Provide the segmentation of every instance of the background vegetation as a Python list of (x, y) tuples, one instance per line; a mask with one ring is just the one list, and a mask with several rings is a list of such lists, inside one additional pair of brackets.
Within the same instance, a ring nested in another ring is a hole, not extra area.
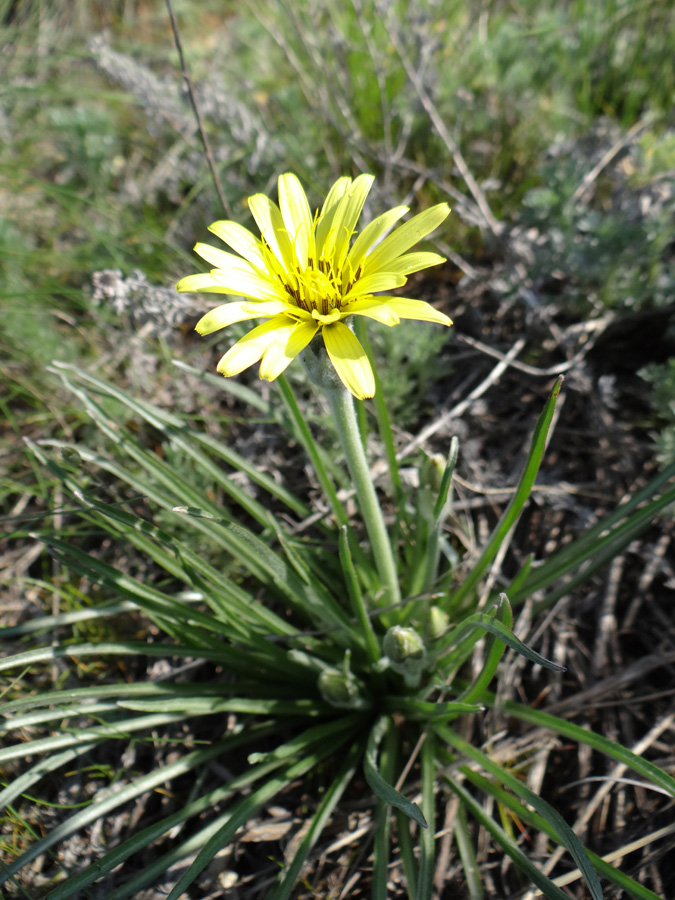
[[(23, 443), (86, 436), (115, 456), (116, 447), (97, 435), (80, 401), (54, 373), (52, 361), (75, 363), (235, 447), (257, 466), (313, 503), (315, 488), (299, 447), (278, 435), (279, 397), (250, 373), (223, 392), (220, 380), (188, 376), (172, 362), (208, 372), (223, 340), (201, 341), (190, 330), (205, 301), (174, 294), (175, 280), (200, 268), (190, 249), (213, 220), (227, 216), (249, 225), (244, 198), (254, 192), (273, 193), (278, 173), (296, 171), (316, 203), (338, 175), (374, 172), (378, 178), (367, 212), (371, 217), (400, 202), (419, 208), (447, 198), (454, 212), (436, 245), (451, 261), (414, 287), (456, 320), (451, 337), (426, 328), (370, 330), (379, 370), (401, 445), (431, 424), (424, 447), (445, 452), (450, 432), (460, 435), (459, 483), (467, 492), (457, 510), (466, 547), (481, 543), (522, 463), (522, 444), (558, 371), (566, 371), (566, 397), (542, 478), (541, 500), (519, 524), (503, 566), (512, 574), (530, 551), (545, 557), (675, 457), (673, 214), (675, 210), (673, 15), (670, 0), (427, 2), (260, 0), (248, 4), (175, 2), (180, 32), (227, 204), (224, 212), (205, 157), (180, 69), (165, 5), (159, 2), (67, 3), (7, 0), (0, 5), (0, 365), (3, 617), (7, 625), (52, 612), (75, 613), (105, 599), (99, 586), (50, 555), (34, 533), (52, 534), (152, 582), (158, 574), (142, 554), (106, 536), (65, 502), (60, 483)], [(633, 747), (648, 733), (653, 760), (672, 767), (672, 725), (663, 724), (672, 694), (672, 609), (671, 524), (667, 519), (613, 562), (610, 573), (565, 601), (539, 650), (569, 668), (565, 682), (528, 676), (514, 663), (508, 695), (531, 702), (542, 689), (554, 708), (572, 710), (596, 730)], [(538, 786), (575, 820), (591, 809), (586, 826), (601, 847), (610, 832), (627, 845), (654, 813), (654, 800), (619, 792), (611, 805), (588, 786), (562, 794), (569, 781), (606, 773), (552, 745), (542, 751)], [(5, 682), (9, 698), (49, 685), (85, 684), (128, 676), (123, 663), (92, 659), (70, 668), (22, 672)], [(3, 815), (3, 852), (11, 859), (69, 802), (86, 802), (86, 783), (73, 798), (53, 791), (39, 819), (19, 805)], [(103, 412), (120, 418), (189, 482), (199, 478), (188, 458), (109, 396)], [(630, 871), (664, 899), (675, 891), (665, 844), (634, 850)], [(79, 640), (152, 639), (157, 633), (141, 616), (92, 620), (74, 629)], [(110, 474), (66, 456), (61, 462), (109, 502), (131, 501)], [(308, 419), (326, 424), (325, 410), (303, 390), (302, 375), (290, 371)], [(115, 784), (120, 762), (111, 758), (92, 774), (90, 784)], [(498, 355), (517, 346), (517, 366), (489, 381)], [(36, 868), (17, 896), (41, 897), (47, 881)], [(533, 607), (525, 627), (538, 636), (548, 613)], [(239, 878), (251, 877), (256, 865), (241, 864)], [(453, 419), (442, 414), (471, 397)], [(463, 896), (461, 884), (452, 884), (446, 896)], [(219, 549), (199, 543), (206, 560)]]

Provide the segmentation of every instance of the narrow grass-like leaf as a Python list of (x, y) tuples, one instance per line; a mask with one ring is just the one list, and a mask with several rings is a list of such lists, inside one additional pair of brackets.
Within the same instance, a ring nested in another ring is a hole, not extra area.
[(472, 566), (470, 571), (462, 583), (449, 597), (448, 607), (457, 610), (477, 586), (521, 512), (532, 490), (546, 446), (550, 428), (563, 379), (560, 375), (535, 427), (527, 460), (520, 480), (512, 499), (502, 515), (479, 559)]
[[(518, 799), (495, 783), (479, 773), (467, 767), (460, 767), (464, 776), (487, 795), (492, 797), (501, 805), (511, 810), (519, 819), (546, 834), (553, 839), (557, 838), (555, 830), (546, 819), (536, 813)], [(590, 850), (586, 850), (593, 867), (608, 880), (622, 888), (626, 893), (637, 900), (662, 900), (659, 896), (621, 871)]]
[[(391, 820), (388, 802), (381, 797), (377, 797), (374, 813), (373, 863), (372, 886), (371, 890), (372, 900), (387, 900), (388, 894), (389, 873), (391, 846), (390, 838)], [(376, 755), (378, 746), (382, 744), (380, 755), (380, 771), (377, 776), (387, 785), (394, 780), (397, 767), (399, 763), (399, 743), (391, 722), (386, 717), (382, 717), (371, 730), (366, 747), (364, 758), (364, 772), (368, 761), (369, 749)], [(380, 733), (376, 735), (376, 747), (372, 749), (373, 735), (378, 728)], [(368, 774), (366, 770), (366, 778), (368, 781)]]
[(371, 620), (367, 613), (362, 594), (352, 559), (347, 526), (341, 526), (339, 534), (339, 554), (346, 587), (353, 612), (356, 618), (360, 631), (364, 638), (371, 663), (377, 662), (381, 655), (381, 650), (373, 629)]
[(285, 700), (258, 698), (246, 698), (238, 697), (227, 699), (194, 696), (188, 698), (166, 699), (162, 701), (142, 700), (118, 701), (118, 707), (142, 712), (163, 711), (179, 713), (184, 717), (208, 715), (226, 712), (253, 715), (267, 715), (312, 718), (332, 712), (332, 707), (318, 700), (309, 698), (293, 700)]
[(440, 721), (452, 720), (463, 714), (470, 714), (482, 711), (484, 707), (479, 704), (462, 701), (431, 702), (412, 697), (404, 697), (391, 696), (383, 698), (381, 706), (382, 711), (390, 714), (403, 713), (408, 721), (426, 722), (436, 718)]
[(602, 900), (602, 890), (594, 870), (591, 865), (586, 851), (578, 837), (559, 813), (553, 807), (527, 787), (523, 782), (458, 735), (453, 729), (442, 725), (435, 725), (434, 729), (439, 737), (447, 741), (459, 752), (480, 765), (494, 777), (506, 785), (518, 796), (527, 803), (555, 829), (557, 839), (569, 852), (582, 873), (593, 900)]
[[(116, 703), (110, 702), (93, 703), (47, 710), (42, 709), (20, 715), (8, 716), (5, 722), (0, 721), (0, 735), (54, 721), (63, 722), (73, 718), (87, 717), (93, 719), (100, 724), (103, 719), (105, 713), (114, 713), (118, 708)], [(0, 715), (7, 715), (6, 707), (0, 706)], [(82, 730), (87, 731), (86, 727)]]
[(548, 660), (527, 646), (514, 635), (502, 622), (495, 620), (494, 616), (482, 613), (477, 613), (464, 619), (459, 626), (440, 639), (435, 649), (441, 666), (446, 665), (450, 655), (442, 653), (445, 647), (459, 640), (461, 636), (475, 629), (483, 629), (492, 634), (509, 647), (530, 661), (548, 669), (556, 671), (564, 671), (566, 669)]
[(418, 870), (418, 862), (415, 854), (416, 840), (414, 844), (411, 832), (411, 821), (400, 809), (394, 809), (397, 826), (397, 843), (406, 880), (408, 896), (409, 900), (417, 900)]
[(675, 487), (672, 488), (650, 502), (643, 508), (630, 513), (626, 521), (616, 524), (615, 516), (609, 528), (607, 518), (598, 526), (576, 539), (572, 544), (538, 567), (532, 569), (518, 589), (514, 602), (521, 602), (536, 591), (543, 590), (571, 572), (578, 570), (561, 585), (548, 593), (544, 599), (535, 605), (535, 612), (549, 606), (562, 596), (571, 592), (590, 578), (592, 574), (607, 564), (624, 550), (654, 519), (658, 514), (675, 501)]
[(424, 828), (428, 827), (424, 817), (418, 806), (410, 801), (383, 778), (380, 774), (377, 767), (377, 750), (389, 726), (389, 717), (381, 716), (376, 722), (372, 729), (368, 741), (364, 761), (364, 774), (369, 785), (377, 797), (386, 803), (401, 810)]
[(442, 477), (433, 513), (436, 520), (437, 526), (441, 524), (444, 512), (448, 499), (452, 478), (458, 457), (459, 447), (458, 437), (454, 436), (451, 439), (450, 448), (444, 471)]
[(429, 826), (420, 833), (420, 869), (418, 881), (417, 897), (421, 900), (431, 900), (433, 889), (434, 863), (435, 857), (435, 805), (435, 791), (437, 784), (436, 738), (429, 729), (426, 734), (421, 750), (422, 806), (424, 817)]
[(127, 802), (211, 760), (227, 751), (232, 742), (225, 740), (205, 749), (198, 750), (186, 755), (176, 762), (158, 768), (105, 798), (100, 798), (86, 808), (79, 811), (54, 828), (40, 840), (31, 846), (18, 858), (0, 873), (0, 884), (4, 883), (30, 862), (60, 841), (94, 821), (98, 820)]
[[(29, 755), (39, 755), (68, 749), (82, 743), (107, 740), (127, 740), (132, 733), (160, 727), (184, 719), (182, 714), (169, 712), (152, 715), (120, 719), (98, 726), (74, 729), (69, 733), (57, 734), (44, 738), (28, 742), (22, 741), (16, 745), (0, 748), (0, 764), (15, 759), (21, 759)], [(0, 806), (8, 801), (0, 794)]]
[(468, 828), (465, 807), (459, 802), (456, 816), (454, 832), (458, 850), (462, 864), (462, 869), (466, 880), (469, 900), (484, 900), (485, 896), (476, 851)]
[(99, 745), (103, 739), (99, 739), (94, 741), (80, 742), (75, 747), (50, 756), (38, 762), (29, 769), (13, 779), (0, 793), (0, 809), (7, 807), (17, 798), (32, 788), (35, 784), (40, 782), (45, 776), (57, 771), (63, 766), (85, 754)]
[(325, 757), (333, 748), (324, 746), (323, 751), (316, 751), (289, 766), (277, 774), (270, 777), (267, 782), (237, 803), (231, 811), (227, 822), (212, 836), (201, 850), (194, 861), (172, 889), (167, 900), (178, 900), (186, 890), (219, 852), (232, 838), (238, 829), (250, 819), (263, 805), (271, 800), (293, 781), (306, 773)]
[[(497, 640), (493, 633), (489, 633), (486, 640), (485, 651), (485, 661), (480, 673), (473, 681), (471, 686), (460, 696), (460, 700), (469, 703), (478, 701), (491, 682), (506, 648), (506, 644)], [(506, 594), (502, 593), (495, 614), (495, 620), (500, 621), (507, 630), (511, 633), (513, 624), (513, 618), (510, 604)]]
[(308, 456), (326, 499), (338, 524), (342, 526), (348, 524), (348, 517), (334, 487), (331, 479), (323, 463), (319, 449), (299, 408), (292, 390), (286, 379), (281, 375), (277, 380), (282, 398), (302, 444)]
[(480, 805), (464, 787), (450, 775), (446, 774), (444, 779), (451, 789), (477, 821), (482, 825), (495, 841), (513, 861), (520, 870), (524, 872), (548, 900), (569, 900), (569, 895), (559, 888), (534, 865), (518, 846), (492, 818), (486, 814)]
[[(675, 798), (675, 779), (664, 770), (658, 767), (619, 744), (604, 737), (591, 730), (538, 710), (507, 700), (503, 706), (504, 711), (523, 721), (548, 729), (591, 747), (624, 764), (656, 785), (662, 788), (671, 796)], [(493, 705), (495, 701), (494, 696), (483, 695), (486, 705)]]
[(267, 896), (267, 900), (287, 900), (293, 889), (303, 866), (312, 848), (316, 843), (354, 775), (360, 757), (364, 748), (358, 743), (351, 743), (337, 773), (323, 796), (321, 803), (312, 820), (311, 826), (303, 838), (288, 866), (280, 876), (280, 883)]
[[(195, 445), (207, 448), (238, 472), (242, 472), (255, 483), (284, 504), (293, 512), (304, 517), (310, 512), (306, 505), (269, 475), (254, 466), (245, 458), (229, 447), (226, 442), (218, 440), (208, 433), (194, 429), (177, 416), (138, 398), (133, 398), (116, 386), (112, 385), (73, 365), (58, 362), (52, 365), (61, 373), (65, 370), (72, 373), (81, 381), (94, 387), (97, 392), (117, 400), (142, 417), (158, 430), (163, 431), (172, 442), (217, 476), (219, 483), (229, 491), (231, 487), (222, 482), (223, 473), (213, 468), (211, 462), (202, 454), (197, 452)], [(77, 390), (73, 384), (64, 377), (71, 389)]]
[(295, 663), (284, 654), (284, 665), (277, 665), (275, 659), (254, 653), (248, 648), (237, 648), (223, 642), (219, 647), (199, 647), (171, 644), (152, 644), (140, 642), (101, 642), (43, 647), (0, 660), (0, 671), (61, 658), (81, 658), (91, 656), (120, 655), (143, 655), (152, 656), (208, 659), (216, 662), (233, 672), (246, 676), (250, 674), (253, 667), (260, 676), (264, 671), (270, 683), (282, 682), (289, 683), (305, 682), (313, 677), (306, 667)]
[(62, 613), (52, 616), (46, 616), (35, 618), (17, 625), (0, 628), (0, 641), (32, 634), (48, 631), (65, 626), (121, 614), (139, 609), (138, 603), (130, 601), (107, 603), (66, 613)]
[[(274, 769), (273, 763), (268, 765), (249, 768), (243, 775), (237, 776), (225, 785), (207, 793), (168, 816), (137, 832), (99, 859), (90, 863), (84, 871), (68, 879), (51, 892), (48, 900), (63, 900), (78, 896), (78, 892), (118, 866), (135, 853), (144, 850), (176, 826), (192, 818), (196, 818), (208, 812), (240, 790), (249, 786)], [(266, 739), (275, 732), (277, 724), (268, 722), (247, 726), (246, 731), (230, 736), (215, 746), (217, 753), (230, 753), (240, 747), (252, 742)], [(176, 763), (183, 768), (186, 757)], [(211, 757), (202, 757), (201, 762), (206, 764)], [(173, 772), (164, 768), (165, 775), (170, 776)]]

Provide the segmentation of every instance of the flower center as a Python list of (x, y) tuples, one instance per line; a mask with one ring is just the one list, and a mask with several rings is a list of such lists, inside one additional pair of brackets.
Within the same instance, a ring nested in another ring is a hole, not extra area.
[(324, 325), (339, 319), (342, 300), (342, 273), (334, 271), (330, 262), (322, 258), (316, 262), (310, 259), (307, 267), (303, 270), (298, 267), (292, 274), (292, 278), (288, 277), (289, 273), (285, 271), (282, 279), (285, 289), (294, 299), (297, 306), (310, 313)]

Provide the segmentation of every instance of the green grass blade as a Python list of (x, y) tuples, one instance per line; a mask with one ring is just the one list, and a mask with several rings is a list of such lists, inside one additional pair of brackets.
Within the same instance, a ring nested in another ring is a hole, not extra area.
[[(489, 686), (506, 649), (506, 643), (496, 640), (495, 634), (489, 633), (487, 637), (485, 648), (485, 661), (479, 674), (470, 687), (462, 693), (459, 699), (467, 703), (478, 702)], [(502, 593), (495, 614), (495, 620), (500, 622), (511, 633), (513, 625), (513, 619), (511, 607), (507, 596)]]
[(273, 776), (262, 786), (238, 802), (232, 810), (226, 823), (212, 835), (185, 873), (174, 886), (166, 900), (178, 900), (223, 847), (230, 841), (238, 829), (248, 821), (265, 803), (269, 802), (293, 781), (304, 775), (319, 762), (334, 748), (324, 746), (323, 751), (316, 751), (287, 767), (278, 774)]
[(438, 642), (437, 650), (441, 667), (446, 664), (450, 654), (443, 655), (443, 648), (448, 644), (456, 641), (465, 633), (478, 629), (483, 629), (493, 635), (507, 646), (530, 661), (545, 668), (557, 671), (564, 671), (566, 669), (548, 660), (527, 646), (515, 636), (509, 628), (494, 618), (494, 614), (477, 613), (468, 617), (456, 628)]
[(101, 818), (129, 801), (186, 773), (220, 755), (228, 750), (228, 741), (222, 741), (208, 748), (192, 752), (173, 763), (158, 768), (105, 798), (100, 798), (86, 808), (76, 813), (50, 831), (47, 835), (31, 846), (18, 858), (0, 873), (0, 884), (4, 883), (30, 862), (59, 842), (87, 825)]
[[(56, 734), (46, 738), (33, 740), (28, 743), (24, 741), (12, 746), (0, 748), (0, 764), (15, 759), (21, 759), (27, 757), (30, 747), (30, 755), (40, 755), (71, 748), (82, 742), (110, 740), (127, 740), (130, 734), (163, 726), (184, 719), (182, 714), (169, 712), (118, 720), (85, 729), (75, 729), (70, 733)], [(8, 802), (4, 792), (0, 796), (0, 806)]]
[(381, 716), (372, 728), (368, 741), (364, 761), (364, 774), (369, 785), (374, 794), (385, 803), (403, 811), (407, 815), (413, 819), (423, 828), (428, 827), (424, 817), (418, 806), (410, 801), (384, 779), (378, 771), (377, 762), (377, 750), (388, 729), (390, 720), (388, 716)]
[(320, 805), (314, 816), (310, 827), (300, 844), (287, 868), (280, 876), (280, 883), (271, 891), (265, 900), (288, 900), (303, 866), (312, 848), (316, 843), (340, 800), (355, 774), (359, 758), (363, 752), (363, 747), (358, 743), (352, 743), (338, 771), (324, 795)]
[(433, 892), (433, 884), (435, 853), (436, 809), (435, 791), (437, 784), (437, 770), (435, 738), (432, 732), (428, 731), (421, 750), (422, 802), (422, 810), (429, 827), (420, 832), (420, 862), (418, 884), (416, 896), (420, 900), (431, 900)]
[(481, 874), (476, 852), (468, 827), (465, 806), (460, 803), (457, 810), (454, 832), (458, 850), (462, 863), (462, 867), (466, 880), (469, 900), (484, 900), (485, 894), (481, 878)]
[[(120, 389), (75, 366), (63, 363), (55, 363), (54, 367), (62, 372), (68, 371), (81, 381), (92, 386), (99, 393), (122, 403), (131, 411), (141, 416), (154, 427), (165, 433), (171, 442), (182, 448), (197, 461), (207, 466), (209, 471), (217, 475), (220, 484), (222, 481), (223, 472), (213, 467), (209, 459), (197, 451), (195, 445), (207, 448), (236, 471), (242, 472), (256, 484), (284, 504), (296, 514), (304, 517), (310, 514), (309, 508), (293, 494), (268, 475), (249, 462), (246, 458), (204, 431), (199, 431), (186, 424), (181, 418), (138, 398), (133, 398)], [(71, 390), (78, 390), (64, 375), (62, 377)], [(230, 485), (222, 485), (228, 489)]]
[[(525, 804), (493, 782), (482, 775), (466, 767), (460, 767), (465, 777), (486, 794), (491, 796), (501, 805), (511, 810), (518, 818), (552, 838), (556, 838), (555, 830), (551, 826), (547, 820), (528, 808)], [(591, 851), (587, 850), (590, 861), (596, 870), (610, 881), (619, 886), (629, 895), (637, 900), (663, 900), (653, 892), (617, 869), (601, 857)]]
[(348, 524), (348, 517), (338, 497), (330, 477), (324, 465), (318, 448), (305, 419), (300, 410), (292, 390), (286, 379), (281, 375), (277, 381), (285, 405), (303, 446), (308, 456), (326, 499), (338, 524), (342, 526)]
[[(0, 671), (23, 666), (31, 666), (38, 662), (45, 662), (68, 657), (80, 658), (90, 656), (121, 655), (139, 655), (186, 658), (194, 658), (196, 654), (195, 646), (165, 643), (152, 644), (141, 642), (102, 642), (51, 646), (28, 651), (0, 660)], [(284, 653), (280, 663), (270, 656), (265, 656), (252, 652), (250, 648), (239, 648), (223, 642), (213, 647), (200, 647), (198, 651), (199, 658), (214, 661), (228, 670), (246, 677), (254, 667), (260, 675), (265, 674), (269, 684), (283, 683), (288, 684), (315, 683), (315, 677), (306, 667), (295, 663)]]
[(3, 809), (10, 804), (17, 798), (21, 796), (44, 777), (58, 770), (70, 762), (87, 753), (99, 745), (103, 739), (86, 742), (82, 741), (73, 748), (68, 749), (42, 760), (20, 775), (13, 779), (11, 783), (6, 785), (0, 793), (0, 809)]
[(494, 820), (486, 814), (480, 805), (464, 787), (450, 775), (446, 774), (444, 779), (448, 785), (475, 819), (480, 823), (496, 842), (513, 861), (520, 870), (524, 872), (548, 900), (569, 900), (568, 894), (561, 890), (534, 865), (518, 846)]
[(594, 900), (602, 900), (602, 889), (583, 845), (572, 829), (558, 812), (549, 804), (528, 788), (523, 782), (462, 738), (449, 727), (438, 725), (434, 728), (438, 735), (449, 743), (460, 753), (477, 763), (499, 781), (506, 785), (518, 796), (527, 803), (550, 824), (557, 834), (557, 839), (568, 851), (579, 868)]
[[(588, 548), (594, 546), (603, 535), (610, 535), (614, 533), (614, 526), (627, 519), (644, 501), (651, 501), (675, 476), (675, 461), (656, 476), (646, 485), (582, 535), (583, 546), (580, 550), (577, 540), (559, 551), (541, 566), (532, 570), (526, 582), (527, 587), (518, 588), (517, 601), (512, 598), (512, 602), (520, 602), (527, 594), (547, 586), (573, 568), (579, 565), (588, 555)], [(667, 491), (654, 501), (658, 506), (654, 514), (674, 499), (673, 495), (675, 488)], [(644, 515), (650, 505), (639, 511)]]
[(407, 721), (427, 722), (432, 719), (437, 719), (441, 721), (452, 720), (463, 714), (473, 714), (481, 711), (485, 708), (480, 704), (458, 701), (431, 702), (412, 697), (398, 696), (391, 696), (382, 698), (381, 708), (383, 712), (394, 714), (401, 713), (405, 715)]
[[(168, 816), (139, 831), (99, 859), (94, 861), (82, 872), (66, 880), (50, 893), (49, 900), (63, 900), (79, 896), (79, 892), (105, 874), (118, 866), (135, 853), (144, 850), (176, 826), (192, 818), (196, 818), (208, 812), (233, 795), (236, 791), (246, 787), (273, 770), (273, 766), (250, 768), (243, 776), (238, 776), (225, 785), (207, 793)], [(277, 723), (260, 723), (254, 726), (248, 726), (245, 732), (229, 737), (217, 745), (221, 751), (232, 752), (241, 746), (254, 741), (264, 740), (277, 730)]]
[(583, 568), (535, 605), (535, 613), (553, 603), (560, 597), (570, 592), (588, 580), (593, 573), (609, 563), (627, 547), (653, 520), (659, 513), (675, 501), (675, 486), (660, 497), (653, 500), (644, 508), (632, 513), (628, 520), (615, 527), (607, 534), (602, 534), (591, 539), (588, 534), (583, 535), (575, 541), (572, 547), (573, 553), (568, 551), (562, 559), (558, 554), (538, 568), (532, 570), (529, 576), (521, 585), (515, 602), (520, 602), (536, 591), (543, 589), (575, 569)]
[[(663, 770), (624, 747), (586, 728), (579, 726), (560, 718), (516, 703), (508, 700), (503, 707), (506, 712), (521, 720), (552, 731), (593, 748), (613, 759), (624, 764), (675, 798), (675, 779)], [(490, 705), (494, 703), (493, 695)], [(488, 706), (487, 696), (484, 700)]]
[(457, 609), (476, 587), (492, 562), (509, 531), (515, 523), (533, 488), (546, 445), (557, 401), (563, 380), (560, 375), (535, 427), (527, 460), (517, 489), (496, 527), (487, 545), (467, 576), (457, 590), (449, 595), (449, 601), (453, 609)]

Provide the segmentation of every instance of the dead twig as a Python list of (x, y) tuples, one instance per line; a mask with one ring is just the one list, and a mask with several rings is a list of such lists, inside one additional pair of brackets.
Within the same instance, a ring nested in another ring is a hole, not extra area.
[(429, 95), (403, 46), (397, 29), (392, 21), (392, 11), (387, 6), (386, 15), (386, 25), (388, 35), (399, 57), (409, 79), (434, 127), (453, 159), (477, 206), (480, 211), (483, 222), (496, 237), (502, 232), (502, 226), (493, 214), (482, 191), (473, 176), (459, 148), (446, 127), (432, 99)]
[(646, 127), (646, 123), (642, 122), (638, 122), (631, 128), (623, 138), (618, 141), (607, 151), (596, 165), (590, 171), (586, 173), (570, 198), (570, 203), (574, 203), (578, 201), (590, 187), (602, 171), (616, 156), (623, 149), (630, 144), (637, 135)]
[(189, 73), (180, 38), (177, 22), (171, 0), (165, 0), (174, 38), (180, 61), (181, 70), (187, 86), (190, 102), (194, 111), (199, 131), (217, 192), (221, 203), (228, 217), (233, 218), (232, 211), (224, 194), (202, 118), (194, 89)]

